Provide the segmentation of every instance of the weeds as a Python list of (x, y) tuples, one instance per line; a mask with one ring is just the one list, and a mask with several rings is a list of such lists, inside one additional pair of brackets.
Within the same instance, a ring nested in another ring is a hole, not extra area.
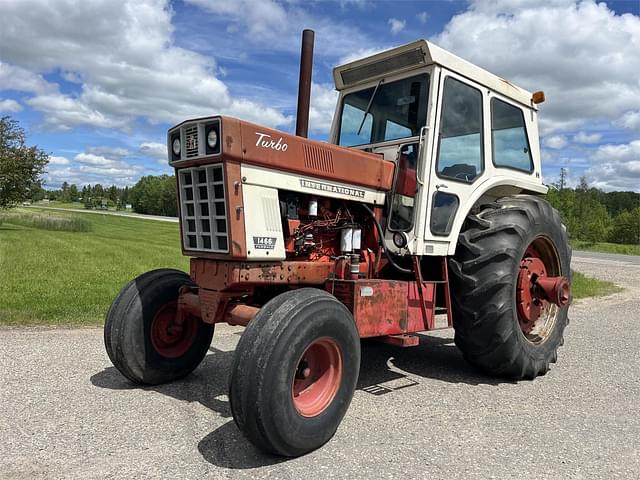
[(85, 232), (91, 231), (92, 224), (84, 219), (77, 216), (69, 217), (39, 214), (9, 212), (0, 214), (0, 224), (4, 223), (52, 231)]

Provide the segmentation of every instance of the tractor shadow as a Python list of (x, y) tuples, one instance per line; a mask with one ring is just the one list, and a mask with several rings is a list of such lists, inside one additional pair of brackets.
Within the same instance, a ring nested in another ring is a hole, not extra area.
[(155, 391), (173, 398), (190, 403), (196, 402), (201, 404), (225, 418), (231, 418), (232, 414), (227, 400), (228, 388), (228, 373), (230, 372), (234, 351), (223, 351), (210, 347), (211, 354), (206, 355), (202, 362), (195, 371), (183, 379), (166, 384), (151, 386), (143, 386), (137, 385), (128, 380), (114, 367), (107, 367), (102, 371), (91, 376), (90, 381), (94, 386), (113, 390), (134, 390)]
[(362, 345), (362, 356), (360, 373), (357, 389), (376, 395), (381, 395), (419, 384), (422, 379), (432, 379), (452, 383), (460, 383), (474, 386), (481, 385), (498, 385), (504, 383), (515, 383), (514, 381), (492, 377), (485, 374), (467, 363), (451, 338), (444, 338), (419, 333), (420, 341), (418, 346), (404, 348), (385, 344), (375, 340), (363, 340)]
[[(143, 387), (133, 384), (119, 373), (113, 366), (91, 376), (90, 381), (96, 387), (114, 390), (129, 390), (138, 389), (157, 392), (185, 402), (197, 402), (215, 412), (227, 421), (207, 435), (198, 444), (198, 450), (205, 460), (214, 465), (231, 469), (247, 469), (276, 464), (292, 460), (263, 453), (247, 441), (234, 423), (228, 401), (228, 384), (234, 351), (223, 351), (210, 346), (210, 353), (196, 370), (184, 379), (169, 384)], [(465, 383), (473, 386), (486, 384), (495, 385), (509, 381), (488, 377), (467, 364), (451, 339), (420, 334), (420, 345), (408, 348), (395, 347), (371, 340), (362, 341), (361, 366), (357, 389), (375, 395), (381, 395), (394, 392), (400, 393), (401, 389), (419, 385), (425, 378), (454, 383)]]
[(227, 396), (229, 378), (234, 351), (222, 351), (210, 346), (210, 352), (195, 371), (183, 379), (167, 384), (152, 386), (142, 386), (134, 384), (127, 379), (114, 367), (108, 367), (90, 377), (91, 383), (96, 387), (114, 390), (135, 390), (154, 391), (188, 403), (197, 402), (215, 412), (227, 421), (198, 442), (198, 450), (207, 462), (221, 467), (233, 469), (248, 469), (280, 463), (289, 459), (263, 453), (246, 440), (233, 421)]

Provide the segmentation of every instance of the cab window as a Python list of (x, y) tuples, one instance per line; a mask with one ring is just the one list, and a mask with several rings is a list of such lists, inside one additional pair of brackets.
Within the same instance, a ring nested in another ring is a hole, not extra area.
[[(365, 111), (355, 106), (345, 103), (343, 110), (341, 134), (341, 144), (350, 145), (368, 144), (372, 134), (372, 116), (369, 112), (362, 123), (362, 121)], [(360, 128), (361, 122), (363, 126)]]
[(427, 99), (429, 86), (429, 74), (422, 74), (399, 80), (387, 82), (382, 81), (375, 86), (347, 94), (343, 98), (338, 145), (353, 146), (369, 144), (385, 141), (417, 136), (426, 122)]
[(481, 173), (483, 169), (482, 102), (482, 95), (480, 91), (449, 76), (444, 83), (444, 90), (442, 104), (442, 113), (440, 125), (437, 162), (437, 174), (441, 177), (469, 183), (473, 182)]
[(530, 172), (534, 169), (522, 110), (494, 97), (491, 101), (491, 122), (493, 161), (497, 167), (505, 167)]

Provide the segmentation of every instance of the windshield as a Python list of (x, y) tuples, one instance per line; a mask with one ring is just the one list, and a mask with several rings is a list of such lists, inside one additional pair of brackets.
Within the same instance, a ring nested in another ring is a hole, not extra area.
[(374, 86), (347, 95), (343, 98), (338, 145), (351, 146), (362, 145), (410, 137), (418, 135), (421, 127), (426, 124), (427, 99), (429, 84), (429, 74), (422, 74), (400, 80), (380, 83), (378, 87)]

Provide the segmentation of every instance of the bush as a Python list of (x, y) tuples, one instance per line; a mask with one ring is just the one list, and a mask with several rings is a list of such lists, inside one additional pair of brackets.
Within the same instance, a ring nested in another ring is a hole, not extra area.
[(630, 211), (624, 210), (613, 219), (613, 226), (609, 235), (609, 241), (614, 243), (629, 244), (640, 244), (640, 206)]
[(0, 225), (3, 221), (9, 224), (18, 225), (33, 228), (56, 231), (87, 232), (91, 230), (91, 223), (83, 219), (76, 216), (71, 217), (55, 216), (48, 215), (12, 212), (0, 215)]

